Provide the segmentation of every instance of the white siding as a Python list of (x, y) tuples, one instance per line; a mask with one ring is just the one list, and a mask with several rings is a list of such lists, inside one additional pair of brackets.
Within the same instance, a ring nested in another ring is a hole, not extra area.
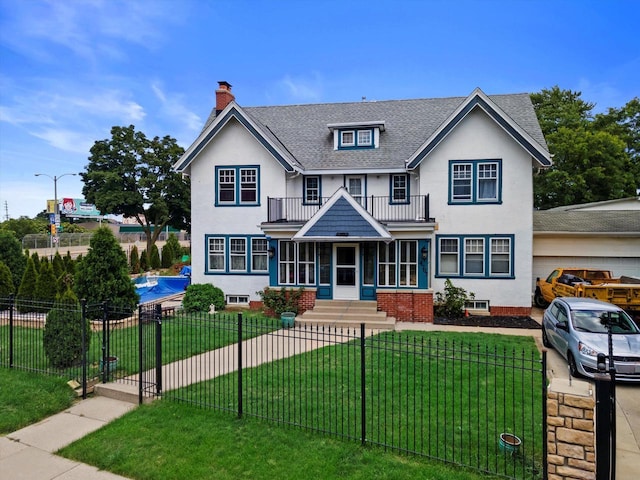
[[(474, 293), (477, 299), (490, 300), (491, 306), (531, 307), (530, 282), (532, 271), (532, 160), (530, 155), (481, 110), (477, 109), (466, 117), (420, 165), (420, 191), (430, 193), (430, 215), (435, 218), (438, 225), (437, 235), (496, 234), (513, 234), (515, 246), (514, 260), (515, 270), (515, 279), (472, 279), (456, 278), (452, 279), (453, 284)], [(502, 162), (502, 203), (494, 205), (448, 205), (449, 193), (449, 160), (482, 160), (499, 158)], [(433, 288), (435, 292), (444, 290), (444, 278), (433, 278)], [(436, 260), (436, 244), (432, 242), (431, 274), (435, 276)]]

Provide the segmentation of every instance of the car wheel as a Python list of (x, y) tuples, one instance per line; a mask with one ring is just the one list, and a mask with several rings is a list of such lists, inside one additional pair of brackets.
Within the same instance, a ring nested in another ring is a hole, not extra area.
[(577, 365), (574, 357), (572, 353), (570, 352), (569, 351), (567, 358), (568, 363), (569, 365), (570, 375), (575, 378), (577, 378), (581, 376), (577, 368)]
[(537, 307), (542, 308), (546, 308), (549, 304), (544, 298), (541, 293), (540, 290), (536, 290), (534, 296), (534, 302)]
[(552, 348), (552, 345), (549, 340), (548, 337), (546, 330), (543, 326), (542, 328), (542, 342), (544, 346), (548, 348)]

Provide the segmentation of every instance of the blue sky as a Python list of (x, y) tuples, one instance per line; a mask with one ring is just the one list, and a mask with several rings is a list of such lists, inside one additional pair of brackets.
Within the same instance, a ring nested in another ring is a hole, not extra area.
[[(595, 112), (622, 106), (640, 93), (640, 44), (637, 36), (640, 2), (633, 0), (486, 0), (482, 1), (388, 0), (254, 0), (0, 0), (0, 220), (37, 215), (54, 195), (54, 181), (35, 172), (56, 176), (84, 171), (93, 142), (110, 138), (111, 126), (132, 124), (149, 137), (169, 135), (186, 149), (196, 137), (214, 104), (217, 80), (228, 80), (240, 106), (358, 101), (458, 96), (466, 96), (477, 86), (488, 94), (535, 92), (554, 86), (582, 92), (582, 99), (596, 103)], [(58, 197), (82, 198), (82, 182), (78, 176), (67, 176), (58, 180)]]

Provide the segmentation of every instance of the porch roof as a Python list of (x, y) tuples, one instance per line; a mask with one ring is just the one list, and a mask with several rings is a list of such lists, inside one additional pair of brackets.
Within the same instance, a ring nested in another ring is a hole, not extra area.
[(394, 239), (385, 226), (377, 221), (347, 192), (345, 188), (341, 186), (332, 196), (318, 211), (292, 238), (295, 241), (302, 241), (306, 240), (352, 242), (365, 240), (390, 241)]

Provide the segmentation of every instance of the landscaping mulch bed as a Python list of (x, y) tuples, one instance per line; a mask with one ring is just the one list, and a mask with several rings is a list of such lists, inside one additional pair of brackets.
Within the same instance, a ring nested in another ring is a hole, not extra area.
[(452, 325), (463, 326), (486, 327), (533, 329), (541, 329), (540, 324), (528, 316), (468, 316), (455, 319), (436, 317), (433, 324), (440, 325)]

